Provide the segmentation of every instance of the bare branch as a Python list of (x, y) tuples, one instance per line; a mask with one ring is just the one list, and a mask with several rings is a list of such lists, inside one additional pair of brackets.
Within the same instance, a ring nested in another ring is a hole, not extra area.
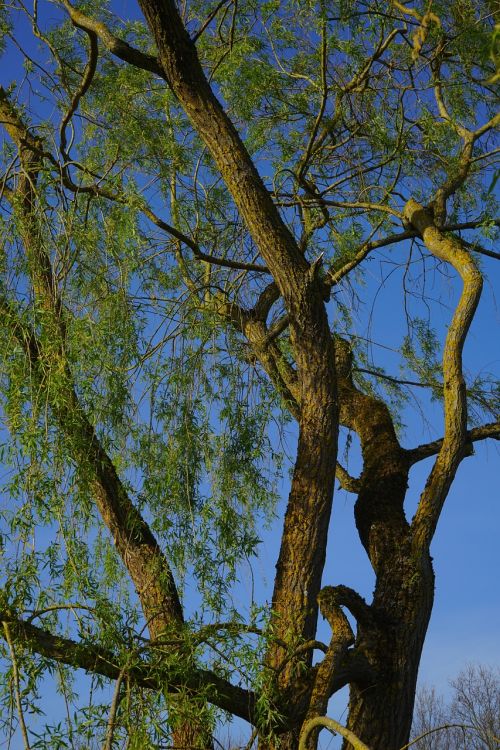
[(341, 464), (337, 461), (336, 468), (336, 477), (339, 482), (341, 488), (349, 492), (356, 494), (359, 492), (361, 486), (361, 482), (360, 478), (356, 478), (351, 476)]
[(97, 36), (95, 32), (86, 28), (85, 31), (89, 39), (89, 56), (88, 60), (81, 83), (74, 95), (67, 111), (63, 118), (60, 127), (61, 152), (65, 160), (69, 162), (69, 157), (67, 151), (67, 146), (66, 129), (78, 107), (81, 98), (85, 95), (89, 88), (95, 74), (97, 64), (98, 54)]
[(324, 714), (327, 709), (329, 699), (331, 695), (335, 676), (347, 653), (350, 646), (354, 644), (355, 639), (352, 629), (346, 616), (336, 602), (334, 596), (330, 596), (330, 591), (328, 586), (317, 595), (321, 613), (327, 619), (332, 630), (331, 640), (327, 652), (317, 668), (315, 679), (305, 720)]
[(10, 627), (8, 622), (4, 620), (2, 623), (4, 632), (4, 636), (9, 648), (12, 665), (12, 672), (15, 696), (18, 714), (18, 718), (25, 750), (30, 750), (30, 745), (29, 738), (23, 712), (20, 686), (20, 682), (18, 666), (14, 645), (11, 635)]
[(209, 14), (197, 32), (193, 35), (192, 40), (195, 44), (200, 37), (206, 29), (222, 7), (227, 4), (233, 2), (233, 0), (221, 0)]
[(113, 750), (113, 741), (116, 724), (116, 717), (121, 697), (121, 688), (124, 676), (126, 671), (122, 669), (117, 678), (110, 708), (107, 726), (105, 741), (103, 748), (103, 750)]
[(372, 609), (361, 595), (351, 588), (343, 585), (336, 586), (327, 586), (322, 589), (319, 595), (320, 599), (320, 610), (323, 614), (327, 602), (332, 606), (339, 606), (346, 607), (356, 620), (360, 623), (373, 625), (374, 621), (374, 614)]
[(188, 236), (173, 226), (164, 221), (155, 214), (149, 206), (144, 203), (141, 207), (141, 212), (158, 227), (189, 247), (197, 259), (215, 265), (240, 270), (251, 271), (270, 274), (269, 269), (265, 266), (260, 264), (240, 262), (207, 254), (202, 251), (197, 243)]
[[(444, 438), (428, 443), (424, 444), (412, 449), (406, 451), (410, 466), (431, 456), (438, 454), (442, 447)], [(466, 442), (472, 444), (472, 443), (490, 438), (496, 440), (500, 440), (500, 422), (493, 422), (472, 429), (467, 432)], [(472, 452), (472, 445), (469, 450)]]
[(318, 727), (322, 728), (325, 727), (333, 733), (337, 733), (344, 737), (350, 744), (354, 750), (372, 750), (368, 746), (363, 743), (355, 734), (333, 719), (323, 716), (317, 716), (304, 723), (299, 742), (298, 750), (308, 750), (308, 742), (310, 734)]
[(458, 190), (468, 177), (472, 161), (474, 140), (471, 134), (465, 137), (464, 143), (457, 166), (453, 168), (453, 173), (448, 177), (443, 185), (439, 187), (434, 196), (432, 203), (435, 219), (437, 224), (441, 224), (446, 220), (447, 210), (446, 204), (448, 199)]
[(343, 208), (363, 209), (372, 211), (376, 211), (392, 215), (400, 219), (402, 216), (401, 212), (385, 204), (362, 201), (337, 201), (318, 196), (317, 198), (311, 198), (306, 202), (313, 204)]
[(495, 259), (500, 260), (500, 253), (487, 249), (475, 242), (474, 243), (463, 241), (466, 246), (472, 251), (485, 256), (494, 258)]
[(434, 388), (437, 386), (442, 387), (441, 384), (435, 384), (427, 382), (423, 382), (407, 380), (385, 374), (385, 373), (363, 368), (353, 367), (353, 372), (358, 372), (370, 375), (379, 378), (384, 379), (397, 385), (402, 385), (425, 388)]

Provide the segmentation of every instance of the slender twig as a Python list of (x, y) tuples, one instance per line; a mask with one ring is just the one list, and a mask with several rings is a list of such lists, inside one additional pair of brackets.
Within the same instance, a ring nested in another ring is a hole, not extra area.
[(31, 750), (29, 740), (26, 724), (25, 723), (21, 697), (20, 684), (18, 665), (9, 625), (5, 620), (2, 623), (6, 641), (10, 652), (12, 664), (12, 673), (14, 689), (20, 727), (23, 739), (25, 750)]
[(401, 746), (400, 750), (406, 750), (410, 747), (426, 737), (434, 733), (453, 728), (459, 728), (464, 730), (477, 731), (474, 727), (469, 725), (463, 724), (457, 724), (453, 723), (451, 724), (445, 724), (431, 729), (418, 736), (402, 747)]
[[(192, 40), (195, 43), (200, 37), (211, 22), (215, 17), (219, 11), (228, 1), (228, 0), (221, 0), (216, 6), (210, 13), (198, 31), (193, 35)], [(229, 2), (233, 1), (229, 0)]]
[(105, 741), (103, 746), (103, 750), (112, 750), (113, 746), (113, 741), (116, 724), (116, 718), (117, 712), (121, 698), (121, 687), (125, 672), (122, 668), (117, 678), (109, 713)]

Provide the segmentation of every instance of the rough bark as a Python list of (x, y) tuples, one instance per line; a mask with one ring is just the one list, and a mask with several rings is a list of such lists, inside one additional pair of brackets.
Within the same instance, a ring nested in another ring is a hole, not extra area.
[[(370, 747), (396, 750), (406, 742), (410, 730), (419, 660), (432, 606), (433, 592), (433, 576), (430, 558), (413, 558), (410, 527), (405, 517), (403, 505), (407, 487), (409, 463), (397, 439), (389, 411), (384, 403), (359, 391), (353, 384), (351, 373), (352, 359), (348, 342), (338, 338), (336, 347), (341, 422), (359, 435), (363, 457), (363, 468), (358, 496), (355, 506), (355, 517), (359, 535), (376, 575), (376, 585), (371, 605), (366, 605), (353, 593), (343, 597), (342, 603), (350, 609), (357, 622), (355, 653), (362, 656), (371, 667), (372, 677), (370, 684), (351, 681), (348, 729)], [(344, 748), (351, 747), (346, 739)]]

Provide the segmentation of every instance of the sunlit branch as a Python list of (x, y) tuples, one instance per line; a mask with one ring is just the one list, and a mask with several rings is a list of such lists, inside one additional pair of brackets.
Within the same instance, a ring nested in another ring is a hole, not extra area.
[(375, 619), (373, 611), (362, 596), (352, 588), (342, 585), (336, 586), (327, 586), (322, 589), (320, 593), (321, 601), (323, 602), (321, 612), (327, 605), (327, 601), (332, 605), (345, 607), (352, 615), (358, 623), (369, 624), (373, 624)]
[[(493, 422), (468, 430), (466, 440), (469, 444), (490, 438), (500, 441), (500, 422)], [(438, 454), (442, 447), (443, 443), (443, 438), (429, 443), (424, 444), (412, 449), (408, 449), (406, 452), (410, 465), (412, 465), (431, 456)]]
[(333, 690), (335, 677), (346, 657), (349, 649), (355, 642), (355, 637), (349, 621), (339, 605), (328, 596), (329, 591), (328, 587), (319, 592), (318, 599), (321, 614), (326, 618), (330, 626), (332, 635), (328, 649), (324, 657), (318, 665), (316, 673), (308, 709), (306, 716), (306, 720), (325, 713)]
[(352, 477), (342, 465), (337, 461), (336, 468), (336, 477), (339, 483), (341, 488), (349, 492), (356, 494), (358, 493), (361, 486), (361, 482), (359, 478)]
[(103, 748), (103, 750), (113, 750), (113, 742), (116, 724), (116, 717), (121, 698), (121, 690), (123, 681), (125, 674), (125, 670), (122, 669), (117, 678), (110, 708), (107, 725), (105, 741)]
[(344, 737), (350, 744), (354, 750), (372, 750), (364, 743), (352, 732), (335, 720), (324, 716), (319, 716), (310, 719), (303, 725), (299, 743), (298, 750), (308, 750), (308, 738), (315, 729), (324, 727), (334, 734), (337, 733)]
[(405, 206), (405, 217), (419, 232), (428, 250), (436, 257), (450, 264), (463, 280), (462, 292), (447, 332), (443, 354), (443, 383), (445, 432), (442, 444), (422, 495), (412, 525), (415, 547), (421, 551), (427, 550), (432, 540), (443, 505), (459, 465), (466, 452), (467, 440), (467, 395), (462, 366), (462, 350), (481, 295), (482, 277), (470, 253), (459, 239), (444, 235), (436, 226), (429, 212), (412, 199)]
[(101, 40), (109, 52), (125, 62), (134, 66), (151, 72), (164, 79), (165, 75), (163, 70), (156, 57), (151, 56), (143, 53), (129, 45), (128, 43), (112, 34), (104, 24), (86, 15), (77, 9), (66, 0), (60, 0), (67, 11), (74, 25), (86, 31), (95, 33)]

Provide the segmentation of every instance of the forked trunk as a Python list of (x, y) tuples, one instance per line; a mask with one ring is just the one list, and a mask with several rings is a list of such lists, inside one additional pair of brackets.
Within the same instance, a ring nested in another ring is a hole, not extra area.
[[(401, 576), (380, 576), (375, 597), (378, 623), (377, 629), (360, 627), (356, 647), (367, 657), (377, 676), (372, 686), (367, 687), (351, 683), (350, 692), (348, 728), (372, 750), (399, 750), (408, 742), (411, 728), (416, 684), (421, 653), (432, 609), (434, 586), (434, 579), (430, 557), (421, 565), (415, 565), (407, 558), (401, 565), (406, 569)], [(351, 750), (352, 746), (344, 740), (343, 750)]]

